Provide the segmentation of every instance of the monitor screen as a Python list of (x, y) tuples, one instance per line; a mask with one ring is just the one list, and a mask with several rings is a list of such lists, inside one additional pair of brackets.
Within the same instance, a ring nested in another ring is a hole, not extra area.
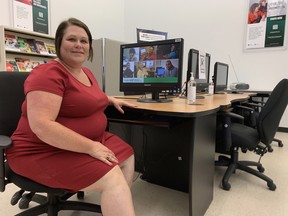
[(162, 92), (180, 92), (182, 81), (182, 73), (183, 51), (184, 40), (181, 37), (176, 39), (172, 39), (160, 41), (136, 43), (132, 44), (124, 44), (120, 46), (120, 90), (128, 94), (132, 92), (135, 94), (152, 93), (152, 98), (142, 98), (138, 101), (145, 102), (169, 102), (170, 100), (159, 98), (159, 94)]
[[(210, 67), (211, 55), (207, 53), (204, 55), (206, 55), (204, 60), (205, 60), (205, 67), (203, 64), (203, 72), (205, 69), (205, 78), (201, 78), (204, 77), (200, 75), (200, 71), (202, 70), (199, 70), (201, 63), (204, 62), (204, 61), (199, 61), (199, 51), (195, 49), (191, 49), (189, 50), (188, 59), (188, 63), (186, 79), (187, 83), (190, 80), (190, 76), (191, 76), (190, 72), (193, 72), (196, 83), (196, 91), (199, 92), (204, 92), (208, 90), (209, 82), (210, 71)], [(186, 90), (187, 88), (187, 84), (186, 85)]]
[(228, 76), (228, 72), (229, 68), (228, 64), (223, 63), (219, 62), (216, 62), (214, 65), (214, 93), (222, 93), (223, 91), (227, 89)]

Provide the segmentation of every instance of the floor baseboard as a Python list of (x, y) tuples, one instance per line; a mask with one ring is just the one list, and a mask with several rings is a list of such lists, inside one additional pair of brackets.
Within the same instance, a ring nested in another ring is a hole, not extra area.
[(284, 132), (288, 133), (288, 128), (284, 127), (278, 127), (278, 130), (276, 131), (280, 132)]

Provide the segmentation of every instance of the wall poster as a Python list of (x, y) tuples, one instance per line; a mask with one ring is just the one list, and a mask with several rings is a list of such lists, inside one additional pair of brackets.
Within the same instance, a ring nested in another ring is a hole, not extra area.
[(247, 19), (247, 29), (245, 49), (250, 49), (265, 48), (274, 47), (284, 47), (285, 31), (285, 26), (287, 10), (287, 0), (249, 0), (249, 7)]
[(13, 21), (13, 25), (15, 28), (19, 28), (31, 31), (47, 34), (49, 34), (49, 0), (11, 0), (12, 2), (13, 15), (12, 13)]

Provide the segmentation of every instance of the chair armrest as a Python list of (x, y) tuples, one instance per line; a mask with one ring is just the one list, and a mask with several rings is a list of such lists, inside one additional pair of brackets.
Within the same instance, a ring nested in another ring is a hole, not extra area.
[(11, 146), (12, 145), (12, 141), (10, 137), (2, 135), (0, 135), (0, 149), (4, 150), (5, 149)]
[(216, 143), (216, 152), (220, 153), (229, 154), (232, 143), (231, 131), (232, 119), (235, 119), (243, 124), (244, 122), (244, 117), (235, 113), (228, 111), (219, 111), (217, 114), (217, 121), (216, 126), (217, 124)]
[(239, 109), (245, 110), (253, 112), (255, 111), (255, 109), (251, 107), (247, 106), (239, 105), (235, 105), (234, 108)]
[(236, 119), (242, 121), (244, 121), (244, 117), (238, 114), (231, 112), (224, 111), (220, 111), (216, 114), (219, 116), (225, 117), (229, 117), (231, 119)]
[(5, 157), (4, 153), (6, 148), (10, 147), (12, 145), (12, 141), (9, 136), (0, 135), (0, 192), (3, 192), (5, 189), (6, 182), (5, 177)]
[(254, 101), (250, 102), (245, 102), (241, 104), (244, 105), (244, 106), (253, 108), (255, 111), (260, 112), (261, 108), (263, 108), (265, 104), (265, 102), (257, 101)]
[(248, 100), (250, 101), (246, 103), (256, 104), (264, 106), (266, 102), (264, 101), (250, 100)]

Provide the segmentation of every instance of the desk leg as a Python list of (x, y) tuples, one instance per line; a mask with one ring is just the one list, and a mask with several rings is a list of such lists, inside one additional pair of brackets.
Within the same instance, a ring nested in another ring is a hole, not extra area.
[(213, 199), (214, 175), (214, 167), (215, 145), (216, 121), (216, 114), (212, 114), (207, 116), (197, 117), (191, 120), (193, 126), (191, 129), (190, 157), (189, 178), (189, 216), (203, 216), (208, 208)]

